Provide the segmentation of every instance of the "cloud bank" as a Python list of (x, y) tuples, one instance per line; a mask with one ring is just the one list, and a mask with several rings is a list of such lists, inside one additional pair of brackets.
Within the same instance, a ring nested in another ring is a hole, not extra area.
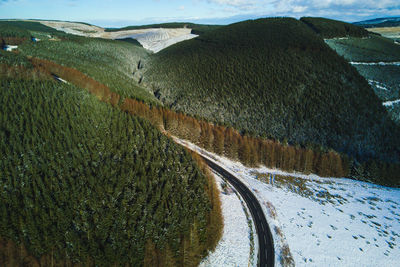
[(350, 17), (358, 18), (372, 16), (380, 16), (378, 15), (393, 16), (400, 15), (400, 1), (396, 0), (339, 0), (201, 0), (217, 5), (222, 9), (233, 14), (249, 13), (253, 12), (260, 13), (271, 16), (326, 16), (343, 18), (345, 17), (352, 18)]

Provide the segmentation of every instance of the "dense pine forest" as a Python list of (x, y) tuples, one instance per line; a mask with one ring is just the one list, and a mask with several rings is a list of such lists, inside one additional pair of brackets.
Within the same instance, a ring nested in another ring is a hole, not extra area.
[[(119, 108), (124, 111), (147, 120), (164, 132), (190, 141), (218, 154), (223, 154), (230, 158), (238, 160), (247, 165), (254, 166), (261, 164), (271, 167), (275, 167), (289, 171), (298, 171), (306, 173), (312, 172), (324, 176), (330, 176), (341, 177), (349, 175), (349, 158), (332, 151), (324, 151), (316, 149), (296, 147), (276, 141), (257, 138), (242, 134), (234, 129), (216, 125), (203, 120), (198, 119), (158, 106), (150, 106), (134, 99), (126, 98), (121, 101), (121, 96), (112, 92), (109, 88), (80, 72), (74, 69), (62, 66), (50, 61), (39, 59), (32, 59), (32, 62), (36, 67), (57, 75), (80, 87), (84, 88), (96, 96), (99, 100), (111, 104), (116, 108), (120, 102)], [(391, 180), (393, 168), (382, 177), (381, 183), (393, 184)]]
[[(250, 135), (271, 138), (284, 143), (325, 150), (330, 148), (347, 155), (360, 164), (375, 161), (390, 163), (399, 163), (399, 128), (395, 125), (366, 81), (357, 71), (325, 44), (322, 38), (303, 22), (288, 18), (274, 18), (242, 22), (211, 31), (195, 39), (180, 43), (164, 50), (152, 57), (145, 75), (148, 85), (159, 99), (172, 109), (228, 126)], [(350, 172), (359, 174), (360, 166)]]
[(353, 37), (367, 37), (370, 33), (366, 30), (358, 26), (343, 22), (324, 18), (308, 17), (302, 17), (300, 20), (306, 24), (318, 34), (325, 38), (336, 38), (352, 36)]
[(162, 134), (148, 122), (120, 111), (78, 87), (54, 81), (52, 74), (19, 53), (1, 51), (0, 56), (0, 149), (1, 153), (0, 168), (0, 266), (63, 266), (67, 265), (88, 266), (196, 266), (209, 249), (215, 246), (220, 237), (222, 224), (217, 190), (212, 178), (198, 160)]

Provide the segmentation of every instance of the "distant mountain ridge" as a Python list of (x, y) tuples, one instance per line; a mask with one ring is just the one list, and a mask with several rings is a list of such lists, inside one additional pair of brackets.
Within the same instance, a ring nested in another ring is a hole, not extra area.
[(384, 27), (395, 27), (400, 26), (400, 17), (386, 17), (382, 18), (379, 18), (368, 20), (352, 23), (355, 25), (357, 25), (365, 28)]

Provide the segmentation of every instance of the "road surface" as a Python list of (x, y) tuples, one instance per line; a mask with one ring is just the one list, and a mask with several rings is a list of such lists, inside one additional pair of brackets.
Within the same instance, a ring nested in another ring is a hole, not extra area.
[(256, 198), (253, 194), (240, 180), (225, 169), (215, 163), (207, 158), (200, 155), (210, 168), (212, 169), (223, 177), (228, 180), (231, 185), (237, 190), (245, 201), (250, 211), (254, 221), (259, 242), (258, 266), (262, 267), (266, 266), (269, 267), (273, 267), (275, 262), (274, 247), (272, 235), (264, 214), (260, 204)]

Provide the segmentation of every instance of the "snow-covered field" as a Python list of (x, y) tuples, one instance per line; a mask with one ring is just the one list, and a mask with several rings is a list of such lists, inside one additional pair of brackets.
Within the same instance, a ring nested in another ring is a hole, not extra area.
[[(255, 229), (250, 215), (245, 203), (231, 186), (223, 181), (219, 176), (215, 175), (216, 182), (221, 192), (220, 197), (222, 205), (222, 209), (224, 220), (224, 230), (223, 235), (216, 249), (207, 258), (203, 260), (200, 266), (204, 267), (231, 266), (256, 266), (257, 262), (255, 249), (254, 244), (257, 244), (257, 240), (251, 240), (251, 232), (255, 237)], [(253, 258), (251, 254), (251, 245), (253, 242)], [(226, 184), (226, 187), (222, 188), (222, 184)]]
[[(247, 168), (240, 163), (234, 162), (205, 151), (185, 141), (177, 140), (182, 144), (212, 158), (221, 165), (232, 172), (252, 189), (263, 208), (274, 237), (276, 257), (276, 265), (290, 265), (290, 255), (293, 259), (296, 266), (399, 266), (400, 252), (400, 189), (390, 188), (344, 178), (322, 178), (315, 175), (309, 175), (290, 173), (264, 167), (256, 168)], [(287, 241), (288, 249), (284, 246)]]

